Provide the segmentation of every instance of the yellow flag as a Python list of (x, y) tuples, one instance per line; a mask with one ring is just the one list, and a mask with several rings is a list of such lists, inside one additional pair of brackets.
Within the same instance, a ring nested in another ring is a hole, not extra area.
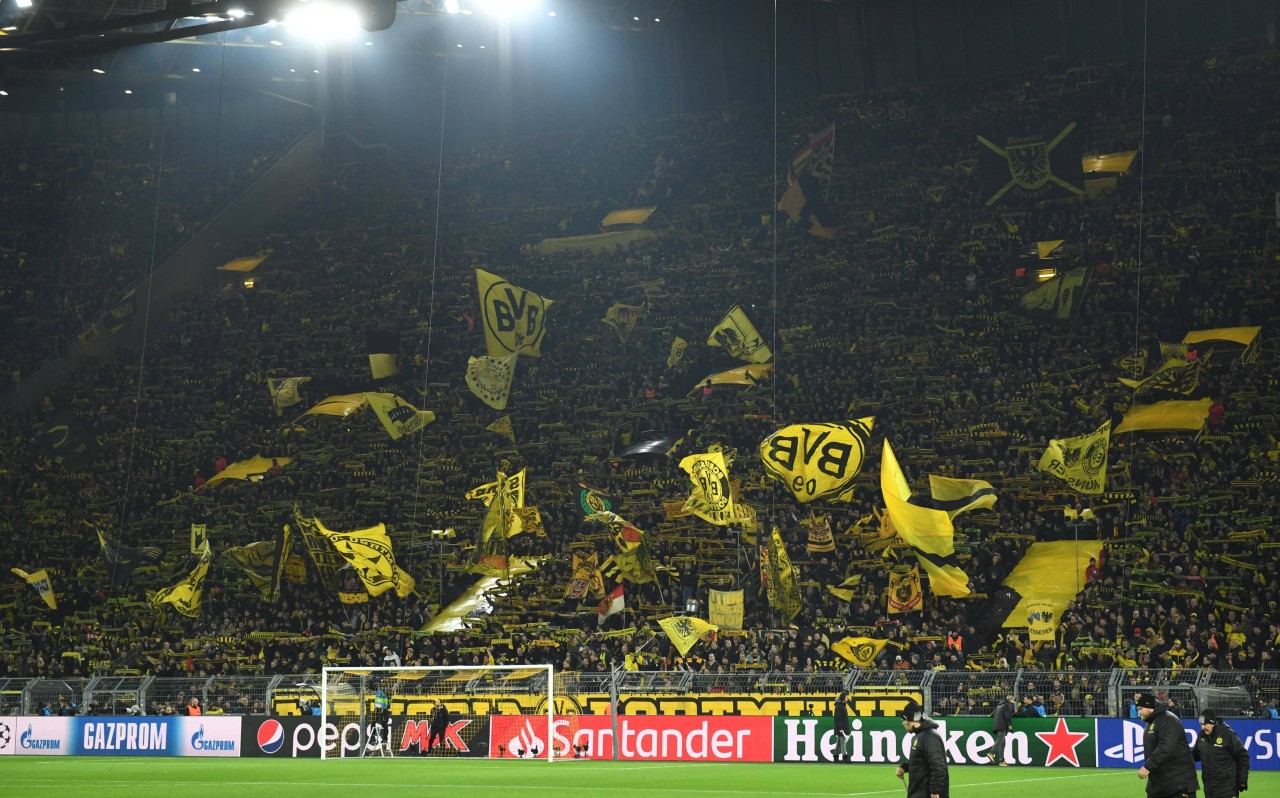
[(890, 571), (888, 589), (888, 609), (890, 614), (903, 613), (917, 611), (922, 608), (922, 590), (918, 564), (908, 569), (896, 568)]
[(672, 343), (667, 362), (668, 369), (675, 368), (682, 360), (687, 350), (688, 342), (677, 335)]
[(1257, 361), (1260, 345), (1260, 339), (1259, 334), (1262, 327), (1233, 327), (1194, 331), (1187, 333), (1182, 341), (1187, 344), (1196, 344), (1208, 341), (1224, 341), (1238, 344), (1245, 347), (1240, 357), (1240, 362), (1251, 363)]
[(767, 545), (762, 545), (760, 550), (762, 579), (765, 583), (766, 592), (770, 605), (779, 611), (783, 622), (788, 623), (799, 613), (801, 606), (798, 580), (795, 568), (792, 564), (779, 531), (775, 528), (772, 532)]
[(435, 420), (434, 412), (419, 410), (396, 395), (385, 393), (364, 393), (364, 397), (377, 416), (389, 436), (394, 440), (418, 431)]
[(883, 443), (881, 471), (881, 487), (887, 514), (898, 537), (911, 547), (929, 575), (931, 588), (937, 596), (962, 597), (970, 594), (967, 575), (960, 566), (954, 552), (954, 529), (951, 518), (945, 511), (919, 506), (911, 502), (911, 491), (888, 440)]
[(1123, 377), (1117, 378), (1120, 383), (1134, 390), (1135, 394), (1140, 394), (1155, 390), (1161, 390), (1188, 395), (1196, 390), (1202, 366), (1202, 361), (1189, 362), (1184, 357), (1167, 359), (1164, 364), (1146, 378), (1139, 380)]
[(317, 519), (313, 519), (320, 534), (327, 538), (339, 555), (351, 565), (371, 596), (377, 596), (393, 588), (399, 597), (405, 597), (413, 593), (416, 586), (415, 580), (396, 565), (392, 544), (383, 524), (347, 532), (341, 532), (328, 529)]
[(250, 459), (233, 463), (208, 479), (205, 484), (206, 488), (212, 487), (227, 479), (250, 480), (261, 479), (261, 475), (269, 472), (272, 468), (286, 466), (292, 462), (292, 458), (286, 457), (267, 457), (256, 455)]
[(707, 345), (723, 347), (733, 356), (751, 363), (767, 363), (773, 358), (770, 349), (740, 306), (734, 306), (711, 332), (707, 341)]
[(976, 509), (991, 509), (998, 499), (992, 484), (984, 480), (954, 478), (935, 475), (929, 475), (931, 500), (929, 506), (933, 509), (943, 510), (953, 519), (959, 514)]
[(743, 625), (744, 611), (744, 590), (725, 591), (710, 589), (708, 597), (708, 620), (719, 629), (730, 630), (741, 630)]
[(835, 551), (835, 545), (828, 515), (823, 514), (802, 519), (801, 524), (808, 529), (808, 538), (806, 547), (807, 553), (826, 553)]
[(660, 619), (658, 623), (683, 657), (691, 648), (709, 632), (718, 631), (718, 627), (699, 618), (692, 616), (674, 616)]
[(338, 395), (327, 397), (305, 412), (304, 415), (321, 414), (345, 417), (365, 409), (367, 404), (364, 394), (351, 394), (347, 395)]
[(486, 430), (493, 432), (509, 440), (513, 445), (516, 444), (513, 427), (510, 416), (504, 416), (486, 427)]
[(476, 273), (480, 304), (485, 331), (488, 356), (501, 359), (513, 354), (525, 354), (536, 357), (540, 356), (540, 345), (545, 334), (546, 313), (553, 301), (515, 285), (498, 276), (477, 268)]
[(42, 568), (33, 573), (28, 573), (19, 568), (15, 567), (10, 570), (25, 581), (39, 593), (50, 609), (57, 610), (56, 594), (51, 584), (51, 580), (46, 569)]
[(1199, 431), (1207, 422), (1209, 409), (1213, 400), (1207, 397), (1197, 400), (1177, 400), (1163, 401), (1148, 405), (1136, 405), (1127, 413), (1115, 430), (1116, 434), (1141, 431)]
[(267, 382), (269, 390), (277, 416), (283, 415), (283, 408), (302, 402), (302, 398), (299, 391), (301, 386), (313, 378), (309, 377), (292, 377), (281, 379), (268, 378)]
[(509, 395), (513, 382), (518, 353), (513, 353), (501, 359), (487, 356), (469, 357), (465, 380), (472, 393), (491, 407), (498, 410), (505, 409), (509, 399)]
[(572, 555), (572, 570), (570, 580), (564, 595), (564, 599), (581, 600), (586, 598), (596, 577), (601, 572), (597, 552), (591, 552), (585, 555), (574, 551)]
[(1105, 491), (1111, 423), (1109, 419), (1091, 434), (1064, 439), (1051, 439), (1038, 464), (1039, 469), (1063, 480), (1072, 488), (1086, 494), (1099, 494)]
[(499, 472), (495, 481), (478, 486), (465, 493), (465, 498), (469, 500), (480, 500), (486, 506), (490, 505), (495, 495), (501, 490), (504, 495), (504, 503), (508, 511), (525, 506), (525, 489), (527, 468), (509, 476)]
[(179, 613), (188, 617), (198, 617), (201, 605), (203, 584), (212, 558), (211, 547), (206, 543), (198, 564), (186, 578), (174, 585), (148, 594), (149, 602), (158, 609), (163, 604), (170, 604)]
[(879, 639), (863, 637), (847, 637), (833, 643), (830, 647), (832, 651), (860, 668), (873, 668), (876, 658), (887, 643), (888, 639)]
[(873, 416), (859, 419), (843, 422), (797, 424), (781, 428), (760, 443), (759, 452), (768, 475), (784, 484), (799, 502), (825, 501), (851, 501), (855, 482), (864, 462), (874, 420)]
[(615, 302), (608, 310), (603, 321), (615, 329), (620, 341), (624, 343), (628, 340), (645, 308), (644, 306), (631, 305), (619, 302)]
[(725, 526), (733, 522), (735, 515), (734, 500), (727, 473), (727, 466), (722, 452), (710, 452), (687, 456), (679, 465), (689, 476), (692, 482), (692, 490), (686, 506), (695, 514), (714, 525)]
[(1081, 267), (1055, 277), (1028, 292), (1020, 300), (1021, 307), (1029, 311), (1044, 313), (1062, 321), (1070, 320), (1083, 302), (1084, 288), (1088, 275), (1088, 268)]

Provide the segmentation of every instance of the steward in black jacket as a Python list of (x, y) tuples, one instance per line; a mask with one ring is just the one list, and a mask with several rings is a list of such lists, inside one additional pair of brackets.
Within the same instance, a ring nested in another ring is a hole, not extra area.
[(1192, 796), (1197, 793), (1199, 786), (1192, 754), (1181, 721), (1150, 693), (1142, 693), (1137, 700), (1139, 716), (1147, 723), (1144, 735), (1145, 764), (1139, 771), (1139, 778), (1148, 780), (1146, 791), (1148, 798), (1172, 798), (1178, 796)]
[(1201, 774), (1206, 798), (1234, 798), (1247, 789), (1250, 761), (1249, 753), (1236, 733), (1214, 714), (1206, 713), (1200, 717), (1201, 732), (1192, 751), (1194, 760), (1202, 762)]
[(906, 763), (897, 767), (897, 775), (901, 780), (905, 774), (909, 776), (907, 798), (949, 798), (949, 770), (943, 741), (937, 732), (938, 726), (932, 720), (925, 718), (919, 705), (912, 701), (898, 714), (903, 722), (904, 730), (915, 735), (911, 745), (911, 752)]

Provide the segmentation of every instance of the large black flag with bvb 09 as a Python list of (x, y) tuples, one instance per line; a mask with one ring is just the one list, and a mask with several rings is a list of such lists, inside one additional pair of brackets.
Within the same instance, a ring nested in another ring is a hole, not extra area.
[(986, 206), (1017, 199), (1037, 201), (1084, 195), (1084, 179), (1081, 155), (1082, 149), (1079, 127), (1073, 122), (1062, 128), (1000, 139), (978, 136), (978, 157)]

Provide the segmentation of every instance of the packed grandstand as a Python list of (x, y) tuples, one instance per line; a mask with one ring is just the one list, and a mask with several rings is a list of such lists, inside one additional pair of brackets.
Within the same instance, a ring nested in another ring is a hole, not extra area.
[[(181, 268), (181, 244), (297, 153), (311, 130), (298, 119), (246, 143), (222, 172), (175, 150), (162, 203), (151, 172), (158, 131), (123, 129), (113, 140), (35, 139), (4, 151), (4, 364), (14, 383), (3, 414), (3, 573), (14, 575), (0, 601), (0, 714), (180, 713), (195, 694), (213, 714), (296, 714), (312, 696), (265, 686), (314, 684), (322, 666), (549, 664), (597, 692), (605, 675), (649, 672), (655, 685), (701, 694), (834, 694), (847, 684), (926, 685), (931, 714), (988, 716), (1006, 692), (1036, 696), (1049, 715), (1127, 716), (1130, 686), (1231, 714), (1275, 718), (1277, 678), (1276, 487), (1280, 482), (1276, 356), (1280, 119), (1266, 99), (1280, 77), (1275, 45), (1255, 37), (1139, 63), (1054, 64), (1017, 76), (726, 108), (576, 131), (453, 148), (447, 158), (329, 141), (314, 186), (270, 223), (272, 231), (226, 255), (216, 281), (159, 307), (145, 289), (152, 268)], [(75, 356), (76, 368), (58, 386), (27, 402), (22, 387)], [(85, 690), (115, 678), (156, 680), (141, 707), (134, 688)]]

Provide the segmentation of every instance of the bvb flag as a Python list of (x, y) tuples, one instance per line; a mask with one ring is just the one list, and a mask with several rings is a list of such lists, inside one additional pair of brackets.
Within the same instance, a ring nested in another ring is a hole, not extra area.
[(929, 478), (930, 484), (930, 496), (928, 500), (918, 500), (913, 497), (912, 503), (946, 512), (951, 519), (962, 513), (976, 509), (991, 509), (996, 502), (997, 496), (992, 485), (984, 480), (945, 477), (931, 474)]
[(735, 515), (734, 500), (727, 473), (727, 468), (722, 451), (689, 455), (681, 461), (680, 468), (688, 474), (692, 482), (692, 489), (685, 507), (713, 525), (726, 526), (733, 522)]
[(620, 342), (624, 343), (628, 340), (645, 308), (643, 305), (630, 305), (619, 302), (615, 302), (607, 311), (603, 322), (613, 327), (619, 338)]
[(762, 578), (765, 583), (769, 604), (780, 612), (782, 621), (789, 624), (801, 609), (800, 593), (796, 571), (790, 559), (780, 532), (775, 528), (770, 535), (767, 546), (762, 546)]
[(391, 542), (383, 524), (364, 529), (347, 532), (340, 532), (327, 529), (318, 519), (313, 519), (318, 531), (329, 541), (340, 556), (354, 569), (370, 596), (378, 596), (393, 588), (397, 595), (403, 598), (414, 592), (416, 584), (412, 576), (397, 567)]
[(364, 397), (391, 438), (395, 440), (418, 431), (435, 420), (434, 412), (418, 410), (396, 395), (385, 393), (363, 393)]
[(1086, 494), (1099, 494), (1105, 492), (1106, 474), (1111, 423), (1110, 419), (1092, 433), (1067, 439), (1051, 439), (1038, 464), (1039, 470), (1063, 480), (1073, 489)]
[(699, 618), (692, 616), (672, 616), (658, 620), (660, 626), (677, 649), (681, 656), (685, 655), (691, 648), (709, 632), (718, 631), (718, 627)]
[(889, 572), (888, 597), (888, 610), (890, 614), (903, 613), (917, 611), (922, 608), (922, 590), (918, 564), (909, 569), (895, 568)]
[(847, 637), (831, 644), (831, 650), (858, 667), (866, 669), (873, 667), (876, 658), (887, 643), (888, 639), (878, 639), (863, 637)]
[(501, 359), (513, 354), (525, 354), (536, 357), (540, 356), (540, 346), (545, 334), (546, 313), (553, 301), (514, 285), (499, 276), (477, 268), (476, 272), (479, 300), (486, 338), (487, 352), (490, 357)]
[(161, 549), (153, 546), (131, 547), (122, 545), (112, 538), (108, 537), (99, 529), (95, 528), (100, 542), (103, 558), (107, 565), (112, 590), (125, 583), (139, 564), (145, 559), (153, 563), (159, 561), (162, 555)]
[(727, 630), (742, 630), (744, 614), (744, 590), (723, 591), (712, 589), (709, 591), (708, 610), (708, 620), (720, 629)]
[(188, 617), (198, 617), (201, 605), (203, 584), (212, 558), (211, 547), (206, 543), (197, 565), (185, 579), (170, 587), (148, 594), (148, 599), (153, 606), (159, 609), (162, 604), (170, 604), (179, 613)]
[(987, 206), (1012, 197), (1037, 201), (1068, 197), (1077, 197), (1085, 195), (1081, 138), (1077, 124), (1072, 122), (1047, 139), (1043, 133), (1007, 138), (1002, 146), (983, 136), (977, 136), (979, 167)]
[(501, 359), (487, 356), (469, 357), (465, 380), (472, 393), (494, 409), (501, 410), (506, 408), (514, 376), (517, 354), (513, 353)]
[(625, 597), (623, 585), (618, 585), (603, 598), (598, 607), (598, 626), (602, 626), (607, 619), (613, 615), (623, 611), (625, 608)]
[(309, 377), (290, 377), (282, 379), (268, 378), (267, 384), (277, 416), (281, 416), (285, 407), (300, 403), (302, 398), (298, 389), (313, 378)]
[(46, 569), (42, 568), (33, 573), (28, 573), (19, 568), (15, 567), (10, 570), (25, 581), (39, 593), (50, 609), (57, 610), (56, 594), (52, 587), (50, 578)]
[(807, 528), (808, 534), (806, 549), (809, 554), (835, 552), (835, 546), (829, 517), (824, 514), (811, 516), (802, 520), (801, 525)]
[(677, 336), (672, 343), (667, 362), (667, 368), (672, 369), (676, 367), (684, 357), (689, 343), (681, 337)]
[(912, 493), (888, 440), (883, 443), (881, 471), (881, 487), (887, 514), (898, 537), (910, 546), (930, 577), (931, 588), (937, 596), (964, 597), (970, 594), (967, 575), (960, 566), (954, 550), (954, 529), (951, 518), (946, 511), (919, 506), (911, 501)]
[(864, 418), (843, 422), (798, 424), (784, 427), (763, 440), (759, 448), (761, 458), (768, 474), (783, 483), (797, 500), (803, 503), (815, 501), (851, 501), (854, 489), (854, 483), (863, 466), (874, 418)]
[(771, 351), (740, 306), (734, 306), (711, 332), (707, 341), (707, 345), (723, 347), (733, 356), (751, 363), (766, 363), (772, 359)]
[(1048, 316), (1060, 321), (1070, 321), (1083, 303), (1089, 271), (1085, 266), (1056, 276), (1026, 293), (1019, 301), (1019, 306), (1024, 310)]
[(803, 172), (788, 187), (777, 205), (778, 209), (786, 213), (791, 222), (809, 234), (826, 239), (832, 239), (840, 235), (835, 216), (825, 201), (822, 188), (814, 176)]

